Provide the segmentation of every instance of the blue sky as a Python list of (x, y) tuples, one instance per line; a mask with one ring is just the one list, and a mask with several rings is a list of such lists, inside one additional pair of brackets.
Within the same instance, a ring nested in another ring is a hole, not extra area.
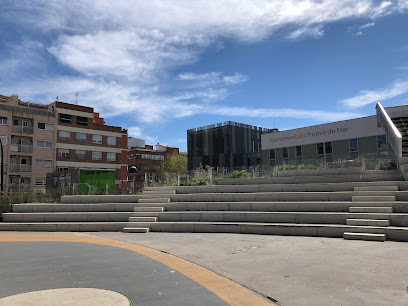
[(269, 128), (288, 129), (374, 114), (375, 103), (380, 100), (384, 106), (408, 104), (408, 0), (382, 1), (367, 0), (269, 1), (198, 0), (192, 1), (166, 0), (133, 1), (125, 0), (63, 1), (45, 0), (17, 1), (1, 0), (0, 5), (0, 68), (0, 95), (18, 94), (21, 100), (49, 104), (58, 96), (60, 101), (73, 103), (78, 92), (78, 103), (94, 107), (105, 119), (107, 124), (128, 127), (130, 135), (146, 139), (147, 143), (154, 144), (158, 142), (176, 146), (186, 151), (186, 129), (230, 120)]

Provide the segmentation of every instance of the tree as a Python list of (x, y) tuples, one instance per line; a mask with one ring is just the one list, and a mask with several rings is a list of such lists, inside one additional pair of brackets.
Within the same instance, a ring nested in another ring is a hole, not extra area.
[(183, 174), (187, 172), (187, 155), (183, 154), (178, 154), (176, 153), (171, 155), (162, 163), (160, 171), (162, 174), (167, 173), (176, 173)]

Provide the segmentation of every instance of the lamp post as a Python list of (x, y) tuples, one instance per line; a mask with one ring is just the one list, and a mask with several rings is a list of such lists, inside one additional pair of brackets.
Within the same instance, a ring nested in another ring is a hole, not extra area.
[(4, 162), (3, 147), (2, 140), (0, 137), (0, 142), (1, 158), (1, 183), (0, 181), (1, 187), (1, 192), (3, 195), (4, 189), (4, 181), (3, 183), (4, 177)]
[(135, 177), (137, 173), (138, 175), (138, 171), (136, 166), (131, 166), (129, 169), (129, 174), (131, 174), (133, 178), (133, 194), (135, 194)]

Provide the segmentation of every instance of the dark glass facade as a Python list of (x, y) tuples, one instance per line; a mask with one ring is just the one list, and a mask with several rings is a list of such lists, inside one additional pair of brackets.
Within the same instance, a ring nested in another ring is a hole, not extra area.
[(266, 129), (259, 127), (258, 127), (230, 121), (188, 130), (187, 135), (188, 165), (188, 170), (193, 170), (200, 167), (204, 167), (208, 165), (214, 167), (242, 167), (253, 166), (261, 163), (261, 134), (274, 132), (278, 129)]

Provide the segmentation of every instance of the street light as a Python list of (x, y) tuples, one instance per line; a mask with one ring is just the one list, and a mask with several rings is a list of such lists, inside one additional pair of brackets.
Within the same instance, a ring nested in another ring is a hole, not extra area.
[(138, 174), (138, 171), (136, 166), (131, 166), (129, 169), (129, 174), (131, 174), (133, 178), (133, 194), (135, 194), (135, 175)]
[(2, 138), (0, 138), (1, 161), (1, 183), (0, 181), (1, 187), (1, 192), (3, 195), (4, 191), (4, 185), (3, 181), (4, 177), (4, 160), (3, 149)]

